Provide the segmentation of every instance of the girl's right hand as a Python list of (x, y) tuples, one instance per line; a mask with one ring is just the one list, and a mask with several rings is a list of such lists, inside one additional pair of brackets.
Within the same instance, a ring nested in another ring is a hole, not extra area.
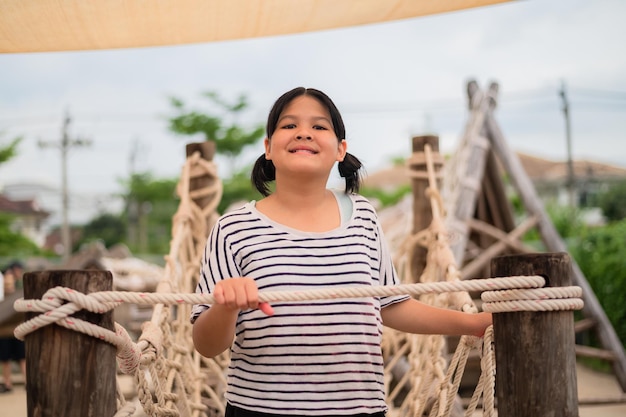
[(258, 289), (255, 282), (252, 278), (241, 277), (222, 280), (217, 283), (213, 291), (213, 295), (216, 303), (222, 305), (226, 306), (234, 310), (255, 309), (259, 309), (267, 315), (273, 315), (274, 311), (270, 304), (265, 302), (259, 302), (258, 295)]

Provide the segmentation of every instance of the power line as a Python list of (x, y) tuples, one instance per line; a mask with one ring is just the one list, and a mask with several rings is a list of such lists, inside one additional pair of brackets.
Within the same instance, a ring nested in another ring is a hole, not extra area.
[[(431, 112), (452, 111), (460, 110), (465, 108), (465, 102), (458, 97), (453, 97), (439, 99), (397, 102), (375, 103), (351, 103), (347, 102), (340, 105), (344, 113), (383, 113), (425, 111)], [(84, 113), (80, 115), (81, 124), (98, 123), (117, 124), (135, 124), (149, 122), (165, 121), (164, 116), (152, 113), (100, 113), (94, 114)], [(552, 89), (546, 88), (541, 89), (523, 90), (502, 93), (498, 100), (501, 103), (506, 102), (508, 106), (512, 103), (527, 102), (554, 101)], [(569, 91), (570, 99), (578, 103), (582, 97), (604, 100), (626, 100), (626, 92), (614, 90), (605, 90), (586, 88), (574, 88)], [(11, 129), (32, 129), (37, 126), (43, 128), (52, 124), (51, 115), (39, 115), (35, 116), (8, 116), (0, 117), (0, 124), (18, 124)]]
[(603, 90), (584, 88), (576, 88), (572, 90), (572, 94), (573, 94), (591, 97), (598, 99), (611, 100), (622, 100), (626, 101), (626, 92), (613, 90)]

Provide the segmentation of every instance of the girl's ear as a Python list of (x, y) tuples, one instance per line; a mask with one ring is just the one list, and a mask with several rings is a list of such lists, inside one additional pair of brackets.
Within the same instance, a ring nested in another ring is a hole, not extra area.
[(341, 163), (344, 159), (347, 152), (347, 143), (345, 139), (338, 143), (338, 153), (337, 158), (336, 160)]
[(270, 139), (266, 137), (264, 140), (265, 154), (266, 161), (267, 160), (271, 160), (270, 154), (271, 148), (271, 144)]

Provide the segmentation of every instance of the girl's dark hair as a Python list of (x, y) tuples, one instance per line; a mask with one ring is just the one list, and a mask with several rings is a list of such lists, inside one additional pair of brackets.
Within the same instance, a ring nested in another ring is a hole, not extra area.
[[(300, 96), (310, 96), (316, 99), (329, 111), (334, 131), (339, 141), (345, 139), (345, 126), (343, 120), (339, 111), (332, 100), (326, 94), (319, 90), (311, 88), (297, 87), (285, 93), (276, 100), (268, 116), (266, 128), (267, 138), (271, 138), (276, 129), (279, 118), (284, 109), (296, 98)], [(270, 192), (268, 184), (275, 180), (275, 167), (271, 160), (267, 160), (264, 153), (256, 161), (253, 168), (251, 176), (251, 180), (256, 189), (264, 196), (268, 196)], [(344, 160), (338, 163), (338, 169), (341, 177), (345, 178), (346, 185), (345, 190), (346, 194), (358, 192), (361, 180), (360, 171), (362, 164), (356, 157), (349, 153), (346, 153)]]

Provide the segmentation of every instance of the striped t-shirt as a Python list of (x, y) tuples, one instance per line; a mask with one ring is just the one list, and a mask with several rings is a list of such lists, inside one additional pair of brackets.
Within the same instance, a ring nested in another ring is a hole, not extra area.
[[(381, 348), (382, 324), (380, 309), (408, 298), (408, 295), (391, 297), (340, 299), (298, 302), (274, 302), (274, 316), (267, 316), (259, 310), (243, 310), (238, 316), (228, 375), (227, 401), (237, 407), (266, 413), (290, 415), (346, 415), (386, 411)], [(362, 285), (394, 285), (399, 282), (375, 212), (369, 201), (358, 195), (351, 195), (352, 211), (350, 218), (337, 229), (322, 233), (303, 232), (286, 227), (271, 220), (258, 211), (253, 202), (222, 216), (215, 225), (207, 241), (197, 293), (210, 293), (219, 280), (243, 276), (254, 278), (260, 291), (295, 291), (321, 288)], [(192, 312), (192, 322), (210, 305), (195, 305)]]

